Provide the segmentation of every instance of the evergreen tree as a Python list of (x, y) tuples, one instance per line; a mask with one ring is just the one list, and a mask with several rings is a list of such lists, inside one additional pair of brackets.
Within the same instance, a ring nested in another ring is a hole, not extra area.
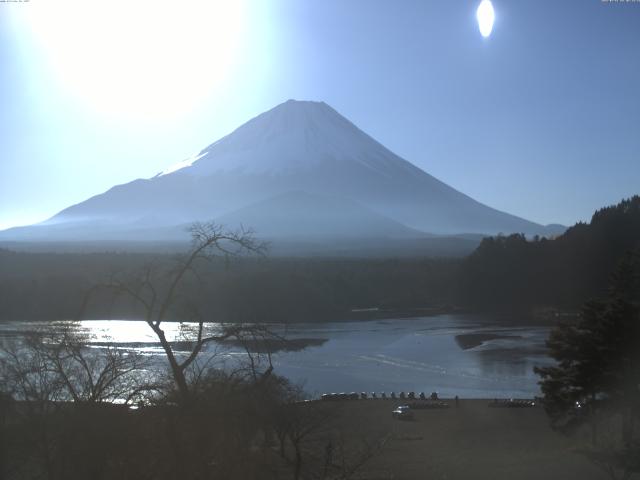
[[(603, 300), (593, 300), (584, 305), (581, 318), (576, 321), (560, 323), (551, 333), (547, 343), (551, 356), (557, 363), (552, 366), (534, 369), (541, 378), (541, 389), (544, 395), (543, 404), (550, 417), (553, 426), (567, 433), (586, 423), (590, 424), (592, 447), (585, 453), (615, 478), (617, 468), (627, 474), (640, 470), (640, 437), (635, 426), (640, 418), (640, 303), (639, 261), (637, 252), (635, 256), (628, 255), (614, 274), (608, 296)], [(601, 442), (598, 433), (598, 425), (614, 425), (619, 434), (614, 442)]]

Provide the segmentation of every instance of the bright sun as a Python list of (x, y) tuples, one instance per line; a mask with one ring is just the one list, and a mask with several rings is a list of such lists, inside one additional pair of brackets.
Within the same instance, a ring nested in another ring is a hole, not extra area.
[(495, 18), (495, 13), (492, 4), (490, 0), (483, 0), (478, 7), (476, 14), (480, 32), (482, 36), (486, 38), (491, 34)]
[(190, 110), (225, 82), (240, 54), (240, 46), (243, 35), (244, 5), (241, 1), (204, 0), (176, 1), (147, 0), (121, 1), (58, 0), (54, 2), (32, 2), (28, 11), (28, 21), (37, 39), (45, 50), (47, 59), (64, 85), (94, 108), (105, 113), (133, 117), (173, 117)]

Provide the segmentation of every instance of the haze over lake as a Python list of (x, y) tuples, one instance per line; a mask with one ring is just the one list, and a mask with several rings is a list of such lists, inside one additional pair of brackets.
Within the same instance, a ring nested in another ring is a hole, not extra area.
[[(270, 326), (276, 334), (311, 345), (301, 350), (274, 353), (273, 361), (276, 372), (304, 385), (304, 389), (313, 397), (325, 392), (389, 392), (412, 391), (429, 393), (436, 390), (443, 397), (482, 398), (531, 397), (540, 394), (533, 366), (549, 364), (544, 342), (550, 330), (545, 326), (507, 326), (504, 318), (473, 315), (440, 315), (434, 317), (348, 322), (279, 324)], [(165, 364), (164, 354), (148, 326), (141, 321), (95, 321), (42, 323), (7, 322), (0, 325), (0, 335), (21, 334), (34, 329), (60, 328), (66, 324), (90, 336), (90, 342), (98, 349), (107, 342), (152, 355), (159, 369)], [(232, 346), (209, 345), (203, 354), (205, 358), (217, 353), (221, 362), (230, 364), (243, 350)], [(169, 339), (179, 341), (182, 333), (190, 328), (189, 324), (167, 323), (163, 325)], [(212, 331), (221, 327), (213, 322), (208, 328)]]

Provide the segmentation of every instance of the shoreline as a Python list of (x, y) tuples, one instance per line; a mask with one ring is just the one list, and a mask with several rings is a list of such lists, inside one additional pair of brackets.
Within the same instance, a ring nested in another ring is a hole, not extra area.
[(468, 350), (483, 345), (488, 341), (505, 339), (514, 340), (523, 339), (522, 335), (507, 335), (487, 333), (474, 333), (470, 334), (460, 334), (455, 336), (455, 340), (462, 350)]
[[(369, 308), (354, 309), (342, 315), (315, 321), (283, 322), (245, 322), (244, 324), (267, 325), (328, 324), (333, 323), (366, 322), (385, 320), (414, 319), (437, 317), (447, 315), (457, 315), (464, 316), (471, 315), (486, 319), (500, 326), (555, 326), (560, 318), (575, 318), (579, 316), (578, 312), (555, 309), (550, 313), (546, 312), (542, 314), (536, 310), (510, 311), (497, 311), (475, 310), (469, 308), (448, 306), (444, 307), (424, 306), (426, 307), (397, 308), (399, 309), (373, 307)], [(144, 319), (132, 318), (87, 318), (83, 319), (0, 319), (0, 326), (12, 323), (25, 324), (49, 324), (65, 322), (88, 322), (109, 321), (144, 322)], [(236, 325), (244, 322), (229, 322), (212, 320), (204, 324)], [(164, 320), (163, 323), (191, 323), (177, 320)]]

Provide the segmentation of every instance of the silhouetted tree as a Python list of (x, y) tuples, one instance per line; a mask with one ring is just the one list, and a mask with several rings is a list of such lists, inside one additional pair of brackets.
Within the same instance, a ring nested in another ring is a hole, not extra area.
[[(555, 427), (567, 432), (584, 423), (590, 423), (592, 448), (584, 451), (588, 456), (615, 478), (617, 468), (627, 474), (640, 467), (638, 463), (629, 462), (629, 457), (640, 454), (637, 431), (633, 431), (640, 414), (640, 308), (638, 302), (640, 295), (638, 276), (640, 270), (637, 257), (629, 255), (620, 265), (614, 276), (608, 297), (603, 300), (593, 300), (584, 305), (581, 318), (576, 321), (563, 322), (552, 331), (547, 344), (557, 365), (534, 369), (542, 379), (540, 383), (544, 398), (543, 403)], [(611, 434), (611, 425), (617, 425), (620, 436), (616, 439), (607, 437), (605, 443), (598, 429), (599, 424)]]
[[(165, 353), (176, 388), (182, 401), (188, 401), (190, 392), (187, 371), (194, 362), (205, 345), (212, 342), (235, 338), (241, 338), (248, 332), (253, 333), (254, 328), (241, 325), (226, 326), (222, 331), (207, 332), (205, 328), (206, 321), (194, 302), (187, 302), (180, 311), (174, 308), (179, 298), (181, 289), (190, 275), (199, 281), (198, 267), (200, 263), (209, 261), (220, 256), (226, 259), (246, 253), (262, 254), (266, 248), (265, 244), (256, 241), (250, 230), (228, 231), (221, 226), (214, 223), (195, 223), (191, 226), (192, 248), (187, 255), (178, 259), (171, 269), (160, 269), (149, 266), (140, 274), (128, 279), (112, 278), (110, 282), (96, 286), (87, 297), (96, 290), (108, 289), (116, 294), (128, 297), (144, 311), (144, 319), (157, 338)], [(196, 322), (197, 327), (192, 331), (185, 331), (182, 345), (189, 342), (190, 350), (186, 356), (179, 356), (163, 330), (163, 324), (171, 313), (176, 320)]]
[(124, 455), (126, 449), (120, 437), (121, 429), (126, 423), (126, 412), (129, 405), (138, 401), (158, 387), (148, 383), (144, 370), (148, 366), (145, 357), (110, 346), (98, 349), (87, 348), (87, 338), (66, 328), (31, 333), (23, 338), (4, 338), (0, 351), (0, 385), (3, 413), (8, 421), (2, 423), (2, 436), (11, 438), (5, 463), (10, 463), (12, 473), (6, 478), (99, 478), (99, 474), (116, 454)]

